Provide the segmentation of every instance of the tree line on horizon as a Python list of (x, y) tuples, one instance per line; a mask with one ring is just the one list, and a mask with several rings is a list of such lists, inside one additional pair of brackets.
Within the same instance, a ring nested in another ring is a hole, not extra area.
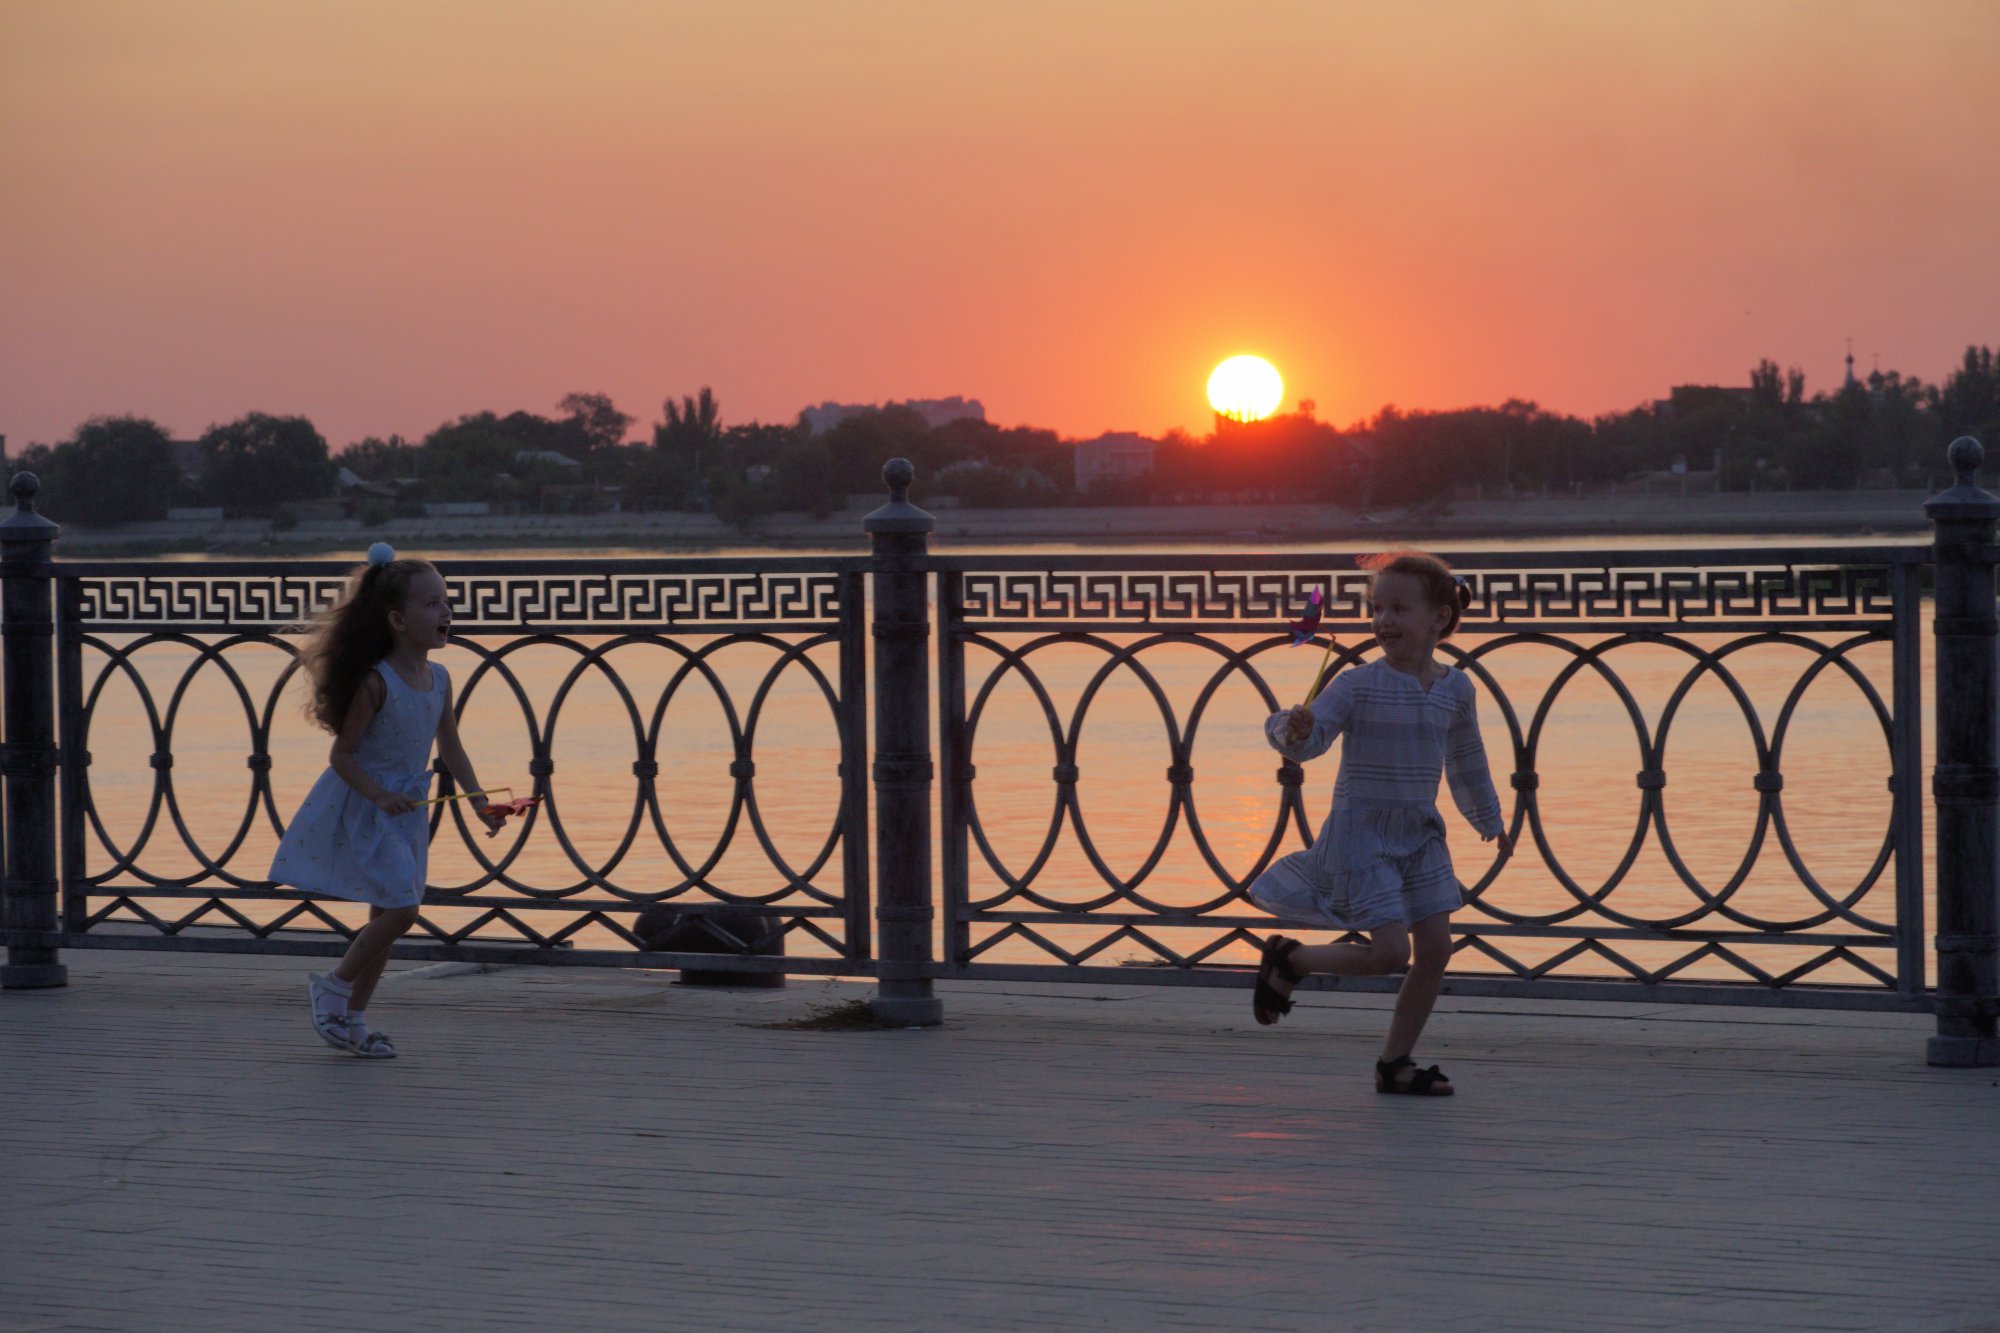
[(141, 416), (92, 417), (60, 443), (28, 445), (13, 464), (41, 476), (45, 511), (89, 526), (158, 519), (173, 505), (217, 505), (232, 515), (287, 515), (302, 503), (334, 499), (340, 467), (369, 484), (346, 491), (349, 510), (370, 521), (422, 513), (427, 501), (487, 501), (499, 512), (586, 512), (597, 509), (708, 510), (746, 531), (772, 512), (834, 513), (850, 494), (878, 494), (883, 460), (907, 456), (919, 470), (915, 499), (949, 494), (968, 507), (1302, 500), (1362, 508), (1421, 504), (1469, 487), (1485, 494), (1593, 491), (1669, 471), (1705, 472), (1720, 491), (1936, 485), (1948, 441), (1965, 433), (2000, 444), (2000, 353), (1974, 345), (1940, 385), (1883, 371), (1807, 397), (1803, 373), (1762, 360), (1744, 387), (1689, 386), (1629, 411), (1583, 420), (1513, 398), (1498, 406), (1410, 412), (1391, 406), (1344, 430), (1300, 412), (1245, 424), (1219, 419), (1206, 437), (1172, 430), (1155, 442), (1153, 471), (1076, 492), (1074, 442), (1050, 430), (963, 419), (935, 426), (902, 405), (858, 413), (817, 435), (804, 422), (725, 424), (711, 390), (667, 400), (646, 441), (628, 440), (634, 420), (601, 393), (567, 394), (554, 414), (477, 412), (440, 425), (421, 439), (365, 437), (334, 454), (308, 418), (253, 412), (178, 444), (160, 424)]

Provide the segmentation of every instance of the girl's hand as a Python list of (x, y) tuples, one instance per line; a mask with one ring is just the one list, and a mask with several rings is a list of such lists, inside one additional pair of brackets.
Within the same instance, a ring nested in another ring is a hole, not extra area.
[(498, 833), (505, 824), (505, 817), (492, 809), (490, 804), (482, 801), (475, 811), (476, 816), (486, 825), (488, 838)]
[(373, 803), (386, 815), (397, 816), (416, 810), (419, 804), (412, 798), (400, 793), (386, 792), (373, 799)]
[(1496, 835), (1483, 835), (1482, 842), (1498, 842), (1498, 849), (1503, 856), (1511, 855), (1513, 844), (1512, 837), (1504, 830)]
[(1310, 735), (1313, 727), (1313, 718), (1310, 708), (1304, 705), (1296, 705), (1289, 710), (1284, 732), (1285, 739), (1293, 743), (1304, 739)]

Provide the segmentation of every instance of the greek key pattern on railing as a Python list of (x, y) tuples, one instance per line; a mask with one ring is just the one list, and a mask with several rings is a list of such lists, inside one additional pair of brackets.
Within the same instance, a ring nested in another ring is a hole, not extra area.
[(840, 579), (832, 574), (667, 575), (662, 574), (513, 577), (468, 576), (452, 579), (455, 612), (471, 623), (507, 627), (560, 623), (567, 624), (652, 622), (673, 626), (704, 622), (831, 622), (840, 616)]
[[(592, 573), (512, 576), (454, 573), (446, 569), (458, 631), (586, 627), (593, 624), (656, 624), (662, 627), (697, 628), (706, 623), (827, 624), (840, 617), (840, 576), (835, 573)], [(345, 584), (346, 574), (145, 574), (79, 577), (76, 581), (81, 622), (90, 630), (113, 631), (125, 626), (173, 624), (192, 631), (284, 628), (301, 623), (335, 601)]]
[(75, 579), (82, 621), (91, 628), (110, 629), (133, 623), (179, 623), (191, 628), (272, 628), (302, 622), (337, 598), (347, 579), (343, 574), (246, 576), (223, 579), (197, 574), (185, 576), (139, 575)]
[[(1776, 618), (1888, 619), (1893, 610), (1888, 570), (1881, 567), (1765, 568), (1627, 568), (1552, 570), (1464, 569), (1460, 573), (1474, 594), (1466, 622), (1579, 619), (1675, 624), (1693, 620), (1739, 621)], [(995, 620), (1106, 621), (1140, 626), (1179, 621), (1273, 621), (1302, 615), (1312, 590), (1325, 588), (1328, 622), (1365, 622), (1370, 574), (1350, 567), (1316, 572), (969, 570), (961, 575), (963, 618), (971, 624)]]

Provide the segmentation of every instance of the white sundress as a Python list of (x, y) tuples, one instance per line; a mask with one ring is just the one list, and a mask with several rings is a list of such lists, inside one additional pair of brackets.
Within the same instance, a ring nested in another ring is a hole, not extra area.
[(1325, 753), (1337, 737), (1344, 741), (1331, 810), (1310, 848), (1282, 857), (1254, 881), (1247, 892), (1253, 903), (1274, 915), (1342, 930), (1366, 930), (1395, 922), (1410, 924), (1462, 906), (1465, 898), (1451, 861), (1436, 800), (1440, 777), (1446, 775), (1457, 808), (1481, 835), (1497, 835), (1505, 829), (1478, 727), (1475, 688), (1463, 672), (1451, 667), (1427, 691), (1417, 678), (1380, 659), (1342, 673), (1312, 702), (1312, 732), (1296, 743), (1281, 740), (1287, 714), (1274, 714), (1265, 724), (1268, 742), (1283, 755), (1302, 763)]
[[(318, 779), (284, 833), (268, 874), (271, 880), (313, 893), (393, 908), (420, 905), (426, 883), (429, 835), (427, 812), (419, 810), (392, 817), (385, 814), (329, 767)], [(432, 745), (450, 693), (449, 676), (441, 665), (429, 663), (432, 685), (427, 692), (411, 688), (385, 660), (376, 666), (387, 687), (384, 701), (356, 749), (355, 758), (365, 772), (385, 788), (421, 801), (428, 795)]]

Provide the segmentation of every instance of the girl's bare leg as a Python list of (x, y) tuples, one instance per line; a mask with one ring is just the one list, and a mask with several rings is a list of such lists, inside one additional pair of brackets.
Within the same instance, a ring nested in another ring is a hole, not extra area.
[(333, 975), (352, 986), (347, 1007), (351, 1010), (364, 1009), (385, 967), (394, 944), (415, 924), (418, 914), (416, 907), (388, 909), (371, 908), (369, 923), (357, 933), (340, 962), (333, 970)]
[[(1410, 933), (1401, 923), (1392, 923), (1370, 931), (1368, 945), (1345, 943), (1299, 947), (1290, 956), (1291, 967), (1300, 974), (1325, 973), (1345, 976), (1386, 975), (1400, 970), (1410, 962)], [(1280, 973), (1272, 978), (1272, 985), (1282, 994), (1289, 994), (1295, 984)]]
[(1414, 956), (1398, 994), (1381, 1059), (1392, 1061), (1410, 1055), (1434, 1007), (1452, 951), (1449, 913), (1438, 913), (1416, 923), (1410, 930)]

